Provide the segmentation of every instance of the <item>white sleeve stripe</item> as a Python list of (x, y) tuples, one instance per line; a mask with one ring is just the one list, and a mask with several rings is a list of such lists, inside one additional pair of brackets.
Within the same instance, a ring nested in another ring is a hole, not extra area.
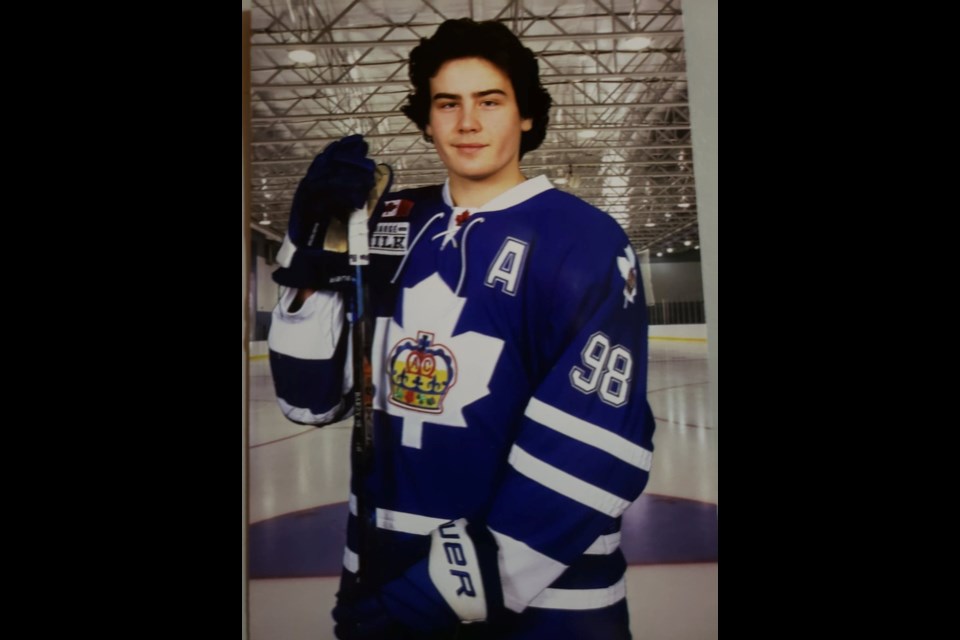
[(539, 552), (518, 540), (488, 527), (495, 539), (498, 547), (498, 565), (505, 607), (520, 614), (527, 606), (529, 602), (547, 586), (552, 583), (566, 570), (567, 566)]
[(397, 532), (421, 535), (427, 535), (440, 526), (451, 520), (447, 519), (437, 518), (402, 512), (376, 508), (376, 523), (378, 528)]
[(359, 558), (357, 554), (345, 546), (343, 557), (343, 565), (346, 570), (352, 573), (357, 573), (359, 566)]
[(282, 398), (277, 397), (277, 401), (284, 415), (288, 418), (296, 422), (310, 425), (331, 422), (334, 418), (341, 410), (343, 406), (343, 401), (341, 400), (332, 408), (327, 412), (320, 414), (314, 414), (307, 408), (299, 407), (295, 407), (287, 402)]
[(296, 312), (287, 312), (298, 294), (298, 289), (284, 288), (280, 298), (272, 313), (272, 324), (267, 340), (269, 348), (273, 351), (300, 359), (320, 362), (330, 360), (335, 354), (342, 332), (344, 321), (344, 304), (340, 294), (332, 291), (318, 291), (311, 295)]
[(497, 543), (497, 565), (500, 571), (500, 583), (503, 590), (503, 604), (512, 611), (522, 613), (532, 599), (562, 574), (568, 566), (543, 554), (520, 541), (496, 530), (488, 527)]
[(584, 553), (586, 555), (607, 555), (611, 554), (619, 548), (621, 540), (621, 532), (599, 536)]
[(358, 516), (358, 506), (357, 499), (356, 495), (351, 492), (349, 496), (349, 502), (348, 500), (349, 509), (349, 513), (354, 516)]
[(296, 251), (296, 247), (293, 243), (288, 234), (285, 234), (280, 250), (277, 252), (276, 257), (277, 262), (284, 268), (289, 268), (293, 257)]
[(584, 610), (597, 609), (609, 606), (618, 602), (626, 596), (625, 575), (615, 584), (605, 588), (593, 589), (561, 589), (547, 588), (530, 603), (530, 607), (549, 609)]
[(524, 414), (536, 422), (574, 439), (597, 448), (624, 461), (631, 465), (646, 471), (651, 470), (652, 452), (608, 430), (560, 410), (532, 397)]
[(508, 461), (517, 471), (540, 484), (600, 512), (615, 518), (621, 515), (631, 503), (613, 494), (580, 479), (532, 456), (515, 444), (511, 450)]

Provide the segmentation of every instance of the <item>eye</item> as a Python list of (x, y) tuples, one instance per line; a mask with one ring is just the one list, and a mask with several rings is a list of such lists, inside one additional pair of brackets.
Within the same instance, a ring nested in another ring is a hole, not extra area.
[(500, 106), (498, 102), (494, 100), (485, 100), (481, 102), (481, 106), (490, 107)]
[(441, 110), (449, 110), (455, 108), (458, 104), (454, 102), (447, 102), (445, 103), (440, 103), (437, 107)]

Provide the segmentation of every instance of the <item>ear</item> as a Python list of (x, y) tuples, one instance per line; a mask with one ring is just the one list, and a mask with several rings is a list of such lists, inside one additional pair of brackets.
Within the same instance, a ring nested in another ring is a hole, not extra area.
[(524, 132), (528, 132), (532, 130), (533, 122), (533, 118), (528, 118), (521, 120), (521, 130)]
[(427, 123), (424, 129), (424, 133), (428, 136), (432, 138), (433, 136), (431, 124)]

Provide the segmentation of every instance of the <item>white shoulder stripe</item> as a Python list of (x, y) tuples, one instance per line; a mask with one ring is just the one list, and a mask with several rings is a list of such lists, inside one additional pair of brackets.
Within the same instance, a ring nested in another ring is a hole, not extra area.
[(349, 513), (354, 516), (358, 516), (358, 504), (356, 495), (351, 492), (349, 495), (348, 505), (349, 509)]
[(631, 503), (605, 490), (588, 483), (532, 456), (517, 445), (513, 445), (508, 461), (516, 470), (531, 479), (548, 488), (596, 510), (615, 518), (621, 515)]
[(532, 397), (524, 414), (536, 422), (574, 439), (597, 448), (624, 461), (631, 465), (646, 471), (651, 470), (652, 452), (628, 440), (597, 425), (590, 423)]
[(626, 597), (625, 575), (615, 584), (605, 588), (593, 589), (561, 589), (547, 588), (530, 603), (530, 607), (550, 609), (581, 610), (597, 609), (612, 605)]
[(397, 532), (421, 535), (427, 535), (440, 526), (450, 521), (448, 519), (436, 518), (386, 509), (376, 508), (376, 523), (378, 528)]

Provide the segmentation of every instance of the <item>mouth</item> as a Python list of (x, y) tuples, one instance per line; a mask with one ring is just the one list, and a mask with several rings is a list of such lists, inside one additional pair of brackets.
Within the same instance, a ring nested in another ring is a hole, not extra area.
[(473, 143), (467, 143), (465, 144), (457, 144), (451, 145), (458, 151), (465, 154), (473, 154), (477, 153), (486, 147), (487, 145), (483, 144)]

